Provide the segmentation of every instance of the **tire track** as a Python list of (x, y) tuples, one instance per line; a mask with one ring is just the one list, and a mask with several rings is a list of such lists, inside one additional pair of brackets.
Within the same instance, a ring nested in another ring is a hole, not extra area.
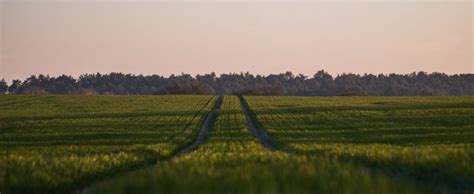
[(207, 115), (205, 119), (200, 128), (198, 136), (195, 141), (195, 142), (181, 150), (177, 154), (173, 156), (173, 158), (181, 156), (194, 150), (201, 144), (203, 144), (207, 135), (210, 124), (212, 124), (215, 117), (216, 117), (217, 111), (220, 107), (222, 103), (223, 99), (223, 96), (219, 96), (210, 112)]
[(268, 149), (272, 151), (276, 151), (278, 150), (275, 143), (272, 139), (259, 125), (255, 118), (256, 118), (254, 114), (251, 111), (248, 104), (243, 97), (244, 96), (239, 96), (241, 106), (247, 121), (248, 126), (255, 137), (259, 139), (262, 144)]
[[(280, 151), (296, 155), (303, 156), (330, 157), (337, 160), (339, 162), (353, 166), (364, 170), (373, 175), (380, 174), (394, 179), (392, 181), (399, 181), (396, 179), (405, 179), (416, 184), (429, 186), (426, 188), (432, 188), (433, 191), (437, 191), (443, 193), (448, 193), (459, 194), (472, 188), (471, 186), (474, 180), (469, 177), (457, 177), (455, 180), (447, 182), (446, 179), (450, 175), (438, 174), (421, 174), (411, 167), (406, 165), (399, 165), (387, 166), (387, 164), (377, 164), (366, 157), (331, 154), (329, 156), (327, 151), (321, 151), (313, 153), (308, 153), (284, 146), (275, 144), (271, 137), (267, 135), (262, 126), (258, 123), (256, 115), (251, 110), (245, 99), (241, 96), (239, 96), (242, 108), (247, 119), (247, 122), (252, 132), (262, 143), (267, 149), (274, 151)], [(350, 126), (346, 122), (342, 125)]]
[[(199, 110), (195, 111), (194, 115), (193, 116), (182, 129), (178, 132), (172, 135), (170, 135), (169, 139), (172, 141), (181, 133), (187, 129), (187, 128), (191, 126), (194, 119), (199, 117), (200, 114), (199, 113), (204, 110), (207, 106), (212, 100), (214, 97), (213, 95), (212, 97), (208, 99), (204, 105)], [(176, 122), (180, 122), (181, 118), (177, 117), (179, 118), (175, 120), (177, 121), (173, 121), (172, 124), (176, 124)], [(201, 118), (200, 120), (202, 120)], [(217, 100), (216, 101), (217, 103)], [(214, 105), (215, 107), (215, 104)], [(212, 111), (212, 108), (211, 109)], [(206, 116), (207, 118), (207, 115)], [(202, 124), (201, 125), (202, 127)]]
[[(171, 156), (163, 160), (171, 160), (174, 158), (176, 158), (186, 154), (194, 150), (200, 145), (204, 143), (208, 132), (209, 126), (213, 123), (215, 116), (216, 118), (217, 111), (220, 107), (223, 100), (223, 96), (219, 96), (214, 105), (207, 115), (205, 119), (201, 125), (198, 136), (194, 142), (190, 145), (182, 149), (172, 156)], [(90, 183), (76, 191), (76, 193), (81, 194), (85, 194), (90, 193), (91, 188), (92, 188), (96, 185), (103, 183), (106, 180), (111, 178), (112, 176), (108, 177), (105, 178), (107, 179), (103, 179)], [(150, 165), (145, 165), (140, 168), (135, 168), (132, 170), (125, 170), (119, 173), (122, 174), (129, 173), (135, 171), (145, 168)], [(119, 176), (121, 175), (117, 174), (112, 177), (115, 177)], [(212, 100), (210, 100), (205, 104), (207, 104)]]

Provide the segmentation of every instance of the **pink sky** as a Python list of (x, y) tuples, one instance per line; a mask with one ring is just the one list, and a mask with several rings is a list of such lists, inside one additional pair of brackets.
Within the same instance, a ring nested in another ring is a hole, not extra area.
[(214, 72), (221, 73), (248, 71), (252, 73), (267, 74), (288, 71), (310, 75), (321, 69), (337, 74), (345, 72), (362, 73), (409, 73), (416, 71), (455, 73), (473, 73), (474, 20), (473, 15), (474, 4), (471, 0), (421, 1), (347, 1), (272, 1), (268, 0), (248, 1), (193, 1), (71, 0), (0, 0), (0, 76), (10, 81), (16, 78), (23, 79), (32, 74), (68, 74), (76, 76), (83, 73), (114, 72), (169, 75), (184, 72), (193, 74)]

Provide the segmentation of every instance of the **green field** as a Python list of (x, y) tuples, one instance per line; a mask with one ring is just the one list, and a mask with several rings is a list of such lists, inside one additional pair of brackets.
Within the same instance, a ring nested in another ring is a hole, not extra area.
[(371, 168), (399, 178), (408, 179), (417, 184), (431, 188), (436, 192), (465, 192), (474, 191), (474, 99), (470, 97), (339, 97), (318, 98), (296, 97), (272, 97), (271, 101), (266, 97), (248, 97), (248, 102), (259, 122), (264, 127), (280, 148), (292, 152), (301, 153), (323, 157), (335, 157)]
[(95, 97), (83, 96), (0, 96), (0, 144), (1, 148), (0, 163), (0, 193), (62, 193), (76, 189), (99, 179), (121, 171), (125, 171), (148, 164), (154, 163), (158, 160), (168, 158), (179, 149), (193, 141), (204, 117), (213, 105), (216, 98), (207, 96), (137, 96), (133, 97), (117, 96), (99, 96)]
[[(59, 193), (70, 192), (97, 193), (451, 193), (473, 193), (474, 187), (474, 97), (244, 97), (243, 105), (251, 111), (250, 117), (259, 130), (268, 134), (268, 139), (263, 139), (249, 127), (239, 97), (225, 96), (222, 101), (209, 96), (0, 96), (0, 144), (2, 148), (0, 164), (1, 179), (0, 193)], [(172, 156), (194, 141), (203, 122), (216, 102), (218, 107), (216, 116), (212, 120), (204, 143), (195, 150), (177, 157)], [(274, 151), (262, 145), (262, 141), (271, 144)]]

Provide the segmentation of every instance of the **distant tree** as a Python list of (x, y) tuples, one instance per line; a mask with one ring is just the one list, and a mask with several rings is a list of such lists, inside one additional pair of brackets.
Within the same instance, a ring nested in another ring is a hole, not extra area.
[(61, 94), (72, 94), (76, 92), (76, 80), (70, 76), (62, 75), (56, 78), (51, 78), (50, 82), (52, 83), (47, 87), (48, 89), (48, 93)]
[(13, 80), (11, 85), (9, 86), (8, 90), (9, 94), (16, 94), (18, 89), (21, 85), (21, 81), (19, 80)]
[(48, 86), (49, 86), (53, 85), (49, 82), (51, 77), (40, 74), (37, 78), (34, 74), (25, 80), (17, 90), (16, 93), (25, 94), (44, 94), (48, 93)]
[[(215, 73), (193, 76), (184, 73), (167, 77), (156, 75), (147, 76), (118, 73), (102, 74), (98, 73), (80, 75), (77, 80), (70, 76), (64, 75), (53, 77), (46, 75), (31, 76), (23, 81), (14, 80), (8, 89), (10, 94), (49, 94), (114, 95), (157, 94), (204, 94), (208, 95), (215, 94), (260, 95), (286, 95), (309, 96), (360, 95), (388, 96), (409, 95), (474, 95), (474, 74), (447, 75), (442, 73), (432, 73), (420, 72), (403, 75), (399, 74), (379, 75), (366, 74), (362, 75), (349, 73), (334, 77), (321, 69), (311, 77), (300, 74), (296, 75), (289, 71), (281, 74), (271, 74), (267, 76), (253, 75), (248, 72), (238, 74), (234, 73), (217, 75)], [(4, 88), (2, 93), (6, 93)]]
[(0, 94), (5, 94), (8, 90), (8, 86), (5, 80), (2, 78), (0, 81)]
[(335, 83), (333, 77), (329, 74), (323, 70), (319, 70), (313, 77), (314, 79), (322, 85), (316, 95), (325, 96), (333, 95), (335, 94), (334, 89), (335, 87)]

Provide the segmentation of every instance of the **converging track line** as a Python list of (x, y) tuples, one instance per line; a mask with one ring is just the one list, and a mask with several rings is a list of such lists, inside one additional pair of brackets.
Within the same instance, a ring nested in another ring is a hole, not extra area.
[(278, 150), (275, 145), (274, 142), (268, 134), (264, 130), (259, 127), (251, 112), (247, 102), (245, 100), (243, 96), (239, 96), (241, 106), (246, 118), (248, 126), (251, 130), (254, 136), (259, 139), (262, 144), (268, 149), (272, 151), (274, 151)]
[[(209, 126), (213, 123), (214, 119), (216, 116), (217, 112), (221, 105), (223, 100), (223, 96), (218, 96), (218, 98), (215, 102), (214, 106), (212, 108), (208, 113), (206, 116), (204, 121), (203, 121), (199, 130), (198, 136), (194, 142), (190, 145), (182, 149), (172, 156), (166, 159), (164, 159), (164, 161), (179, 157), (184, 155), (194, 150), (200, 145), (204, 143), (208, 132)], [(86, 186), (81, 188), (77, 191), (77, 193), (84, 194), (89, 193), (91, 188), (95, 185), (101, 184), (106, 180), (104, 179), (105, 180), (101, 180), (94, 182), (93, 182)], [(133, 171), (128, 171), (130, 172), (123, 172), (125, 173), (129, 173)], [(141, 170), (139, 169), (134, 169), (137, 170)]]
[(210, 112), (207, 115), (205, 119), (200, 128), (198, 136), (195, 141), (195, 142), (178, 152), (177, 154), (173, 156), (173, 158), (181, 156), (196, 149), (200, 144), (203, 144), (207, 135), (209, 127), (215, 117), (217, 113), (217, 111), (220, 107), (222, 103), (223, 99), (223, 96), (219, 96)]

